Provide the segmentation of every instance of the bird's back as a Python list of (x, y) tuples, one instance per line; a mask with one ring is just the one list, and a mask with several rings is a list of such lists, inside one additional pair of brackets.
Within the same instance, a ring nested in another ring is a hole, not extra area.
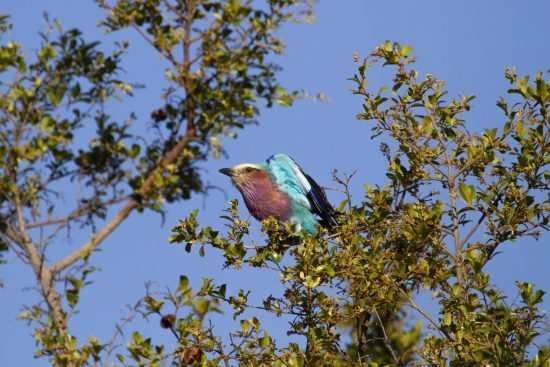
[(329, 228), (336, 224), (334, 217), (334, 210), (326, 198), (324, 191), (320, 187), (311, 177), (304, 173), (298, 164), (290, 157), (284, 154), (278, 154), (269, 158), (266, 162), (266, 169), (277, 187), (289, 197), (292, 207), (289, 221), (300, 225), (301, 228), (312, 234), (316, 233), (315, 225), (317, 222), (314, 215), (318, 215), (321, 219), (320, 223), (325, 227)]

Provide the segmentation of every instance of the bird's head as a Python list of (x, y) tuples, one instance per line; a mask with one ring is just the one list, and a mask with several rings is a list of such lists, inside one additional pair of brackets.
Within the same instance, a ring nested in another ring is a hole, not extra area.
[(260, 175), (265, 174), (264, 170), (261, 165), (248, 163), (242, 163), (244, 164), (239, 164), (230, 168), (223, 168), (218, 171), (230, 177), (233, 183), (239, 188), (246, 186), (252, 182)]

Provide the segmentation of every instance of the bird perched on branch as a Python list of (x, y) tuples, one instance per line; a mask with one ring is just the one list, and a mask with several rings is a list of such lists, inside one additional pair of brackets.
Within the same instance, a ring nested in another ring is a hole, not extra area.
[(248, 209), (252, 216), (260, 221), (272, 216), (276, 216), (282, 221), (287, 221), (295, 225), (297, 230), (303, 230), (314, 236), (317, 232), (316, 226), (317, 222), (326, 229), (336, 225), (335, 211), (328, 201), (324, 191), (310, 176), (303, 172), (299, 165), (289, 156), (284, 154), (277, 154), (270, 157), (264, 162), (253, 164), (248, 163), (240, 164), (230, 168), (225, 168), (218, 170), (222, 173), (229, 176), (234, 184), (241, 193)]

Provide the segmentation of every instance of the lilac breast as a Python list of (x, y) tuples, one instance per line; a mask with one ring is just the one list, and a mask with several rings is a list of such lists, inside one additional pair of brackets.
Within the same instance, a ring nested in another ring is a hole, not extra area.
[(253, 217), (260, 221), (271, 216), (277, 216), (281, 221), (285, 221), (289, 216), (291, 209), (290, 201), (288, 196), (275, 187), (265, 172), (252, 173), (246, 183), (239, 187), (246, 205), (249, 211)]

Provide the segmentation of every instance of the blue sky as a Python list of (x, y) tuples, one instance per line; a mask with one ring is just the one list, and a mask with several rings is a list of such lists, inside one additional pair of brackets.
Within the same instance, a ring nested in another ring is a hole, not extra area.
[[(370, 130), (366, 122), (354, 120), (360, 109), (362, 100), (348, 91), (354, 86), (347, 79), (355, 73), (352, 51), (364, 56), (380, 43), (390, 40), (413, 46), (417, 61), (416, 68), (423, 74), (430, 73), (446, 81), (451, 94), (474, 93), (477, 97), (472, 111), (465, 116), (469, 129), (475, 131), (500, 125), (504, 120), (494, 102), (509, 88), (503, 74), (505, 65), (515, 66), (520, 74), (533, 74), (550, 66), (550, 28), (547, 17), (550, 12), (550, 2), (544, 0), (534, 1), (409, 1), (327, 0), (316, 6), (317, 22), (311, 25), (289, 25), (281, 33), (287, 44), (287, 56), (279, 60), (284, 69), (280, 76), (281, 81), (291, 88), (324, 93), (331, 99), (331, 103), (303, 101), (288, 109), (280, 107), (262, 111), (259, 124), (239, 133), (239, 139), (225, 142), (230, 158), (205, 164), (204, 180), (224, 188), (230, 198), (239, 197), (227, 178), (216, 171), (220, 168), (238, 163), (260, 161), (274, 153), (289, 153), (322, 185), (331, 186), (331, 171), (336, 168), (341, 173), (358, 172), (351, 188), (356, 198), (361, 199), (363, 183), (384, 184), (385, 165), (378, 148), (379, 142), (368, 139)], [(105, 241), (93, 261), (102, 271), (93, 275), (94, 283), (83, 291), (79, 314), (71, 322), (78, 337), (93, 335), (105, 340), (112, 336), (114, 323), (126, 314), (121, 309), (143, 295), (145, 282), (152, 281), (161, 286), (175, 285), (180, 274), (186, 274), (196, 286), (204, 276), (229, 283), (229, 290), (248, 287), (261, 296), (280, 286), (276, 278), (269, 274), (221, 269), (222, 260), (219, 253), (208, 251), (205, 258), (185, 253), (183, 248), (166, 243), (172, 227), (197, 206), (201, 209), (199, 217), (204, 224), (220, 226), (219, 216), (226, 205), (225, 195), (215, 191), (205, 198), (199, 197), (170, 207), (163, 228), (159, 216), (153, 214), (133, 215)], [(30, 269), (17, 262), (12, 256), (8, 265), (0, 267), (5, 286), (0, 292), (0, 364), (7, 366), (47, 366), (46, 360), (33, 360), (34, 343), (30, 335), (32, 330), (16, 318), (23, 303), (30, 303), (37, 298), (32, 290), (24, 290), (34, 284)], [(96, 25), (102, 13), (92, 1), (53, 0), (48, 2), (25, 0), (4, 0), (0, 5), (0, 12), (11, 14), (15, 26), (10, 38), (23, 44), (26, 50), (32, 50), (39, 42), (38, 31), (43, 30), (42, 11), (60, 19), (65, 28), (81, 27), (87, 36), (111, 43), (113, 38), (103, 36)], [(514, 280), (533, 282), (548, 291), (550, 249), (547, 236), (538, 242), (528, 239), (504, 246), (503, 251), (490, 266), (493, 281), (507, 291), (514, 290)], [(157, 103), (160, 89), (164, 85), (162, 62), (150, 47), (130, 33), (122, 36), (134, 41), (129, 50), (126, 79), (146, 84), (146, 88), (137, 92), (135, 97), (114, 106), (115, 112), (126, 115), (133, 110), (144, 121)], [(128, 332), (139, 329), (159, 342), (174, 343), (153, 319), (150, 324), (141, 321), (129, 327)], [(370, 79), (373, 84), (389, 83), (388, 75), (375, 68)], [(343, 198), (332, 192), (328, 195), (335, 204)], [(272, 320), (265, 324), (270, 331), (280, 326)], [(230, 323), (222, 318), (218, 324), (221, 330)], [(274, 332), (275, 338), (283, 338), (284, 332)], [(84, 241), (83, 237), (75, 239), (75, 246)]]

